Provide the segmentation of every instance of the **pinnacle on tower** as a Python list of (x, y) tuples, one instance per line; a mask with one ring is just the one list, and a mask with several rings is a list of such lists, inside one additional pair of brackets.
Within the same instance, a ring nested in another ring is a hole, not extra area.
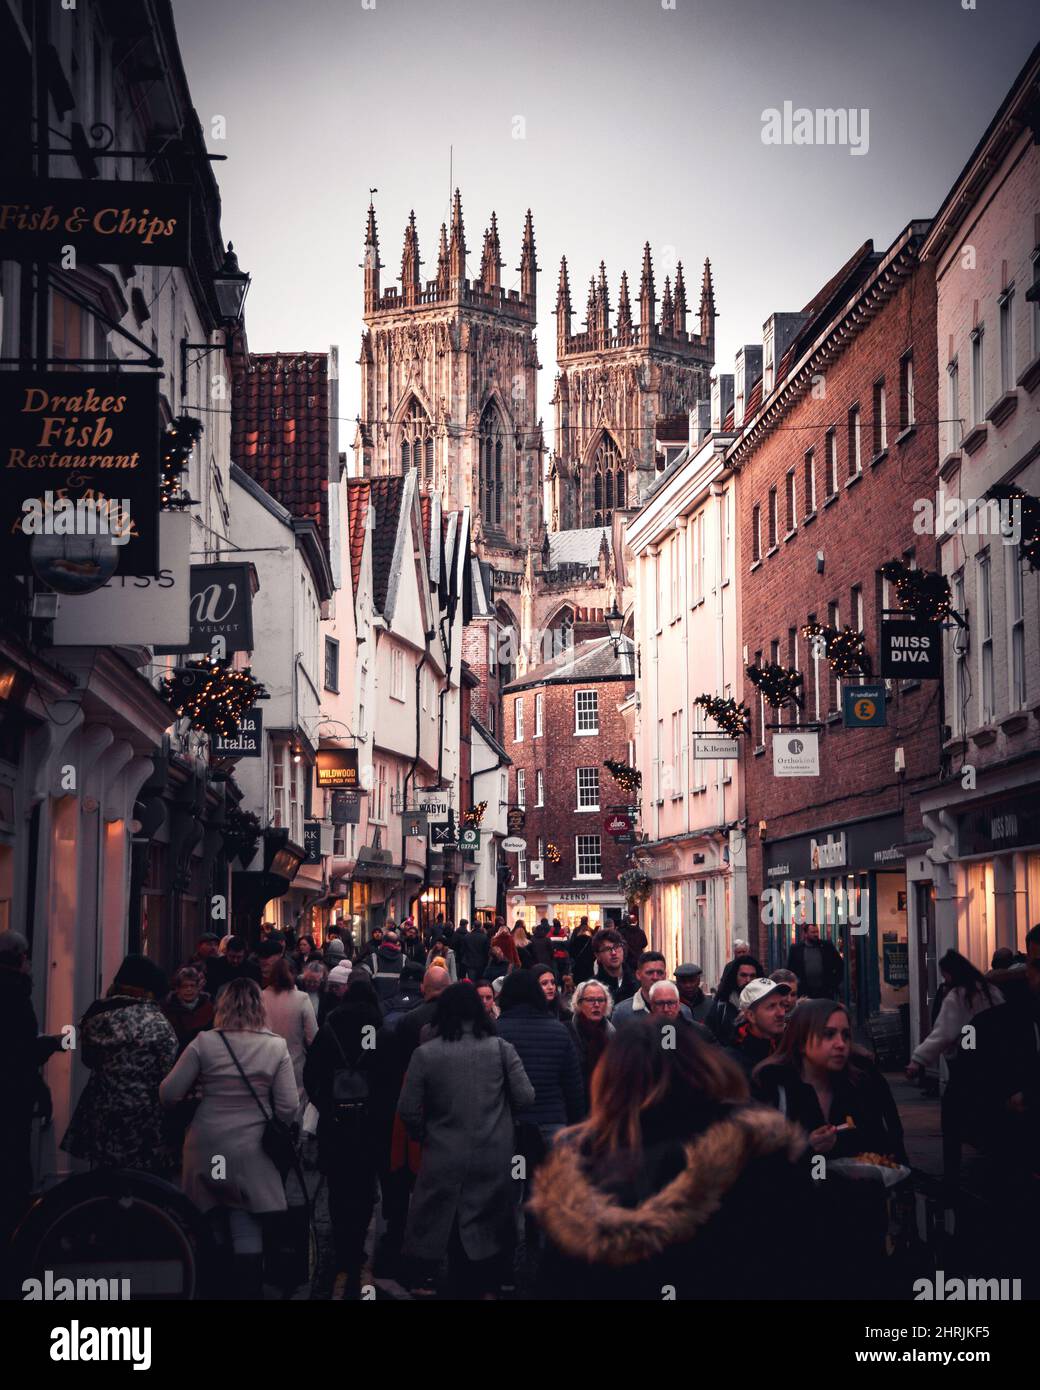
[(596, 331), (602, 344), (606, 345), (609, 340), (610, 330), (610, 306), (605, 264), (602, 260), (599, 269), (599, 278), (597, 288)]
[(595, 332), (598, 306), (598, 295), (595, 277), (590, 277), (586, 313), (586, 330), (590, 333)]
[(521, 298), (534, 302), (536, 295), (536, 276), (538, 268), (536, 262), (532, 214), (529, 208), (526, 215), (523, 237), (521, 263), (519, 268), (521, 276)]
[(666, 275), (662, 304), (661, 327), (663, 332), (670, 335), (674, 333), (674, 308), (672, 296), (670, 277)]
[(680, 260), (677, 265), (674, 292), (674, 324), (675, 332), (680, 335), (685, 335), (687, 331), (686, 322), (688, 308), (683, 273), (682, 264)]
[(655, 321), (655, 310), (656, 296), (654, 290), (654, 281), (650, 245), (647, 241), (644, 247), (640, 292), (640, 327), (644, 329), (653, 328)]
[(375, 308), (380, 296), (380, 268), (378, 240), (374, 205), (370, 199), (367, 218), (363, 265), (364, 271), (364, 292), (365, 310), (369, 311)]
[(562, 350), (571, 333), (572, 306), (566, 257), (561, 258), (556, 307), (558, 348)]
[(490, 227), (485, 231), (481, 265), (481, 279), (484, 290), (489, 291), (501, 285), (502, 260), (496, 213), (492, 211)]
[(420, 280), (420, 263), (419, 248), (414, 210), (410, 214), (408, 223), (405, 230), (401, 272), (402, 294), (405, 304), (417, 303), (421, 289)]
[(438, 293), (442, 295), (447, 294), (449, 287), (449, 260), (447, 230), (446, 224), (442, 222), (440, 230), (440, 238), (437, 265), (437, 283)]
[(466, 269), (466, 249), (460, 191), (456, 188), (453, 200), (449, 253), (449, 277), (452, 282), (459, 282), (465, 279)]
[(700, 320), (700, 335), (706, 339), (714, 339), (714, 323), (716, 315), (714, 292), (711, 270), (710, 259), (706, 258), (702, 278), (699, 316)]
[(627, 341), (630, 337), (633, 325), (632, 320), (627, 272), (622, 272), (620, 285), (616, 325), (619, 337), (623, 341)]

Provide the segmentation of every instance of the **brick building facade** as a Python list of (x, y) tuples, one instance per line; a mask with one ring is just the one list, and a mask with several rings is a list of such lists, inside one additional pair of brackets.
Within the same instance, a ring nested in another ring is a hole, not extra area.
[[(585, 914), (594, 926), (624, 920), (628, 911), (616, 878), (629, 865), (629, 847), (607, 832), (604, 823), (611, 811), (629, 800), (604, 766), (604, 760), (631, 761), (632, 717), (630, 696), (634, 687), (634, 654), (631, 642), (623, 638), (618, 655), (608, 637), (582, 642), (509, 684), (505, 690), (503, 744), (513, 764), (509, 771), (509, 805), (524, 809), (526, 852), (505, 856), (512, 878), (507, 900), (510, 921), (522, 916), (530, 927), (543, 917), (559, 917), (569, 929)], [(553, 846), (560, 855), (554, 863)]]
[[(938, 776), (942, 694), (939, 680), (887, 681), (885, 727), (843, 727), (841, 683), (803, 626), (814, 621), (862, 632), (877, 681), (882, 610), (897, 606), (880, 566), (893, 558), (928, 570), (936, 567), (935, 536), (914, 534), (914, 500), (933, 496), (937, 465), (935, 303), (934, 274), (918, 260), (928, 223), (913, 222), (883, 254), (867, 242), (799, 315), (777, 315), (765, 325), (764, 381), (745, 381), (742, 433), (727, 455), (740, 471), (739, 518), (744, 700), (752, 709), (752, 731), (746, 750), (749, 922), (753, 947), (772, 968), (783, 963), (799, 922), (810, 908), (845, 956), (848, 992), (860, 1018), (909, 1003), (909, 914), (929, 911), (927, 882), (922, 880), (919, 903), (907, 903), (906, 858), (926, 863), (930, 836), (923, 830), (916, 798)], [(819, 742), (819, 777), (774, 776), (774, 742), (784, 748), (790, 736), (768, 726), (796, 722), (819, 727), (798, 732)], [(802, 672), (804, 708), (773, 711), (746, 675), (746, 666), (772, 663)]]

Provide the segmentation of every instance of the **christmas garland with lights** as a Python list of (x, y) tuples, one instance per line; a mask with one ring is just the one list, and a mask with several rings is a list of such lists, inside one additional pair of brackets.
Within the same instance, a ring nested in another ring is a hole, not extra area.
[(1021, 501), (1021, 534), (1018, 546), (1020, 558), (1028, 563), (1031, 571), (1040, 570), (1040, 499), (1026, 493), (1021, 489), (1011, 484), (996, 484), (988, 490), (985, 498), (998, 501)]
[(803, 704), (803, 696), (798, 692), (803, 683), (803, 675), (792, 669), (783, 667), (775, 663), (770, 663), (760, 667), (754, 663), (746, 668), (747, 677), (761, 692), (771, 708), (779, 710), (789, 703), (801, 708)]
[(865, 634), (846, 625), (840, 631), (831, 625), (814, 622), (802, 625), (801, 634), (808, 639), (822, 638), (824, 643), (824, 654), (835, 674), (841, 678), (856, 674), (869, 678), (872, 674), (872, 663), (866, 644)]
[(214, 660), (193, 660), (177, 668), (172, 677), (164, 677), (161, 682), (161, 695), (169, 702), (177, 716), (189, 718), (193, 728), (210, 734), (230, 738), (236, 734), (242, 717), (264, 691), (263, 685), (253, 679), (250, 668), (235, 671), (227, 663)]
[(545, 853), (545, 857), (551, 864), (558, 864), (561, 859), (561, 853), (559, 847), (554, 843), (550, 841), (546, 846)]
[(262, 832), (260, 821), (256, 814), (237, 806), (227, 812), (225, 822), (221, 829), (226, 857), (230, 860), (237, 857), (243, 865), (248, 864), (252, 857)]
[(692, 704), (702, 707), (708, 715), (729, 737), (736, 738), (749, 734), (751, 729), (751, 711), (744, 703), (739, 703), (732, 698), (724, 698), (707, 694), (703, 694), (695, 698)]
[(942, 574), (920, 569), (911, 569), (899, 560), (893, 560), (882, 565), (881, 574), (895, 586), (896, 599), (901, 610), (924, 622), (934, 622), (949, 618), (953, 611), (949, 582)]
[(618, 880), (626, 899), (629, 904), (645, 902), (651, 895), (653, 882), (650, 876), (644, 869), (633, 868), (625, 871), (618, 875)]
[(204, 429), (203, 423), (197, 418), (187, 415), (182, 415), (175, 418), (160, 434), (160, 507), (167, 510), (183, 504), (180, 498), (180, 477), (188, 467), (192, 452)]
[(631, 794), (638, 794), (641, 788), (641, 774), (639, 770), (617, 760), (604, 760), (603, 765), (622, 789)]
[(462, 814), (462, 819), (464, 824), (471, 827), (479, 827), (482, 823), (487, 807), (488, 801), (484, 800), (464, 810)]

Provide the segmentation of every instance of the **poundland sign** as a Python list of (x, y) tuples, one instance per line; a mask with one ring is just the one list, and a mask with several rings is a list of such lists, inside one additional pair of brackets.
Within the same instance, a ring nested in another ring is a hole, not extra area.
[(942, 662), (941, 643), (941, 627), (939, 623), (915, 621), (896, 618), (882, 620), (880, 662), (882, 677), (935, 680), (940, 679)]

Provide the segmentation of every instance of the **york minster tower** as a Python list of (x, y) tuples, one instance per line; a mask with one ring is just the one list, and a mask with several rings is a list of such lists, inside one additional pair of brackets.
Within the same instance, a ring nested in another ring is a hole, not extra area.
[(536, 284), (537, 270), (532, 216), (529, 210), (523, 228), (518, 290), (502, 286), (503, 258), (495, 213), (484, 233), (479, 278), (469, 279), (461, 197), (455, 190), (449, 227), (442, 223), (434, 279), (424, 279), (414, 212), (405, 229), (399, 286), (383, 288), (375, 210), (369, 205), (364, 258), (364, 329), (361, 349), (362, 407), (354, 454), (364, 476), (394, 475), (416, 467), (423, 491), (439, 493), (447, 510), (470, 506), (480, 555), (507, 565), (542, 538), (543, 445), (537, 411)]

